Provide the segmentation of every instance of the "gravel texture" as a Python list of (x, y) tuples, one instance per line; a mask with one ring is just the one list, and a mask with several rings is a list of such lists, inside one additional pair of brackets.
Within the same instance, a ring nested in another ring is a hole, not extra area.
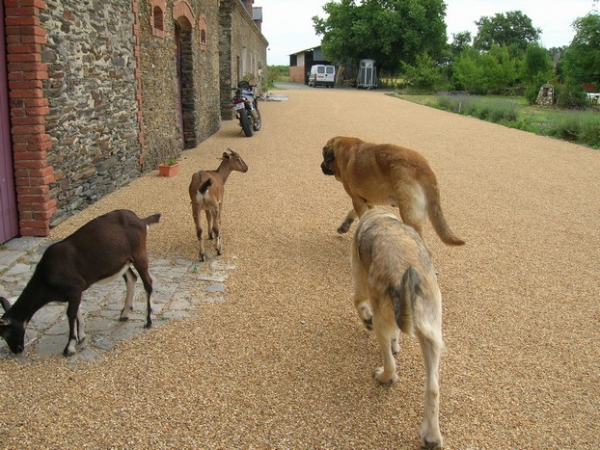
[(382, 388), (371, 376), (380, 359), (375, 337), (363, 328), (353, 309), (349, 250), (351, 234), (340, 236), (335, 231), (351, 204), (340, 183), (320, 173), (321, 147), (334, 135), (356, 136), (368, 141), (396, 143), (421, 151), (438, 175), (444, 212), (452, 230), (468, 243), (459, 249), (443, 246), (428, 224), (425, 237), (433, 252), (444, 300), (444, 334), (446, 346), (441, 365), (441, 427), (446, 449), (594, 449), (600, 447), (600, 266), (600, 152), (417, 105), (373, 91), (314, 89), (280, 91), (289, 101), (260, 103), (264, 127), (252, 138), (243, 137), (236, 122), (224, 122), (221, 130), (194, 150), (184, 152), (179, 176), (160, 179), (154, 171), (55, 228), (53, 237), (62, 238), (97, 215), (118, 208), (129, 208), (141, 215), (163, 212), (161, 223), (151, 228), (148, 244), (152, 257), (198, 257), (187, 187), (194, 171), (217, 168), (219, 155), (229, 146), (240, 153), (250, 168), (246, 174), (233, 173), (226, 184), (222, 229), (225, 262), (234, 262), (237, 268), (229, 274), (224, 303), (205, 306), (198, 317), (174, 322), (117, 345), (101, 362), (72, 362), (60, 356), (24, 362), (16, 357), (0, 364), (0, 448), (171, 448), (260, 449), (311, 448), (413, 449), (419, 446), (417, 432), (422, 418), (424, 371), (418, 342), (403, 336), (398, 361), (400, 383)]

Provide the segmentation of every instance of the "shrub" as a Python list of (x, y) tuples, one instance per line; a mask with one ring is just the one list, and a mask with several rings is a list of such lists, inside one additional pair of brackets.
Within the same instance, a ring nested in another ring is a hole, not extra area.
[(596, 148), (600, 147), (600, 119), (596, 113), (592, 112), (573, 112), (570, 114), (564, 114), (556, 117), (550, 121), (548, 128), (548, 134), (557, 138), (574, 142), (586, 144)]
[(499, 101), (494, 104), (488, 119), (495, 123), (515, 122), (517, 119), (517, 112), (518, 106), (516, 102), (508, 101)]
[(560, 90), (556, 101), (556, 105), (561, 108), (572, 109), (584, 109), (588, 106), (587, 97), (585, 91), (580, 87), (567, 86), (563, 86)]
[(475, 106), (474, 111), (473, 110), (475, 116), (482, 120), (486, 120), (490, 117), (492, 110), (492, 109), (489, 105), (483, 104), (479, 104), (481, 105)]

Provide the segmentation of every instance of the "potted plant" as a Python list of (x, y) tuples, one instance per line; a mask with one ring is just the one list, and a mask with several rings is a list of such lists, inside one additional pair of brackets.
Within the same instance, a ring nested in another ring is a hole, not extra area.
[(163, 161), (163, 163), (159, 164), (159, 175), (165, 177), (171, 177), (177, 175), (179, 171), (180, 167), (180, 163), (174, 158), (170, 157)]

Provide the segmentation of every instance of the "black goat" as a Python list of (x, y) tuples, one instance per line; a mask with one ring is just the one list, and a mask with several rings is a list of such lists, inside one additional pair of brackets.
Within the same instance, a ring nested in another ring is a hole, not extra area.
[(64, 239), (49, 246), (44, 253), (27, 285), (12, 307), (4, 297), (0, 297), (0, 302), (5, 311), (0, 320), (0, 334), (5, 340), (13, 353), (21, 353), (24, 349), (25, 330), (32, 317), (37, 311), (50, 302), (68, 302), (67, 314), (69, 325), (69, 341), (62, 354), (69, 356), (75, 353), (75, 345), (82, 342), (85, 338), (83, 317), (80, 310), (82, 293), (92, 285), (100, 281), (109, 281), (119, 276), (124, 276), (127, 290), (124, 308), (121, 313), (120, 320), (128, 320), (128, 314), (132, 307), (135, 284), (137, 277), (131, 268), (131, 264), (136, 269), (142, 280), (147, 296), (147, 328), (152, 327), (151, 306), (152, 281), (148, 269), (149, 264), (146, 246), (147, 231), (148, 226), (159, 222), (160, 214), (155, 214), (142, 219), (130, 210), (115, 210), (92, 220)]

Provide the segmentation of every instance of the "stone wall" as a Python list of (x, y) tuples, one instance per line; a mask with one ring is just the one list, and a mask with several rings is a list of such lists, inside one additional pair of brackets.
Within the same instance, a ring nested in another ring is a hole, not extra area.
[(246, 9), (252, 6), (251, 0), (162, 0), (16, 0), (4, 3), (8, 90), (10, 105), (12, 146), (20, 235), (47, 236), (51, 227), (140, 176), (142, 172), (155, 170), (160, 162), (168, 157), (179, 156), (183, 148), (192, 148), (219, 130), (224, 104), (230, 113), (231, 87), (246, 73), (258, 74), (266, 72), (266, 41)]
[(198, 0), (186, 2), (163, 1), (164, 13), (163, 33), (157, 33), (153, 21), (153, 10), (160, 2), (148, 0), (142, 0), (139, 7), (140, 27), (140, 63), (142, 94), (142, 126), (144, 141), (144, 170), (154, 170), (165, 156), (178, 156), (183, 148), (192, 148), (216, 132), (220, 126), (219, 107), (218, 5), (212, 0)]
[[(221, 33), (219, 43), (221, 55), (221, 79), (220, 83), (221, 93), (221, 119), (228, 120), (234, 118), (231, 106), (232, 90), (243, 77), (254, 76), (252, 84), (257, 84), (256, 94), (259, 95), (266, 76), (267, 66), (266, 52), (268, 43), (247, 11), (247, 3), (236, 0), (221, 0), (220, 17), (220, 23)], [(227, 57), (222, 56), (227, 53)]]
[(136, 93), (135, 79), (136, 61), (134, 55), (133, 25), (134, 17), (130, 3), (117, 0), (93, 1), (69, 0), (46, 0), (47, 7), (41, 11), (40, 22), (46, 31), (47, 41), (41, 53), (42, 60), (48, 66), (48, 79), (43, 82), (44, 94), (49, 101), (50, 111), (46, 118), (46, 131), (51, 137), (52, 149), (47, 156), (47, 163), (54, 168), (54, 181), (50, 185), (50, 194), (56, 201), (56, 210), (50, 225), (55, 225), (77, 210), (81, 209), (140, 176)]

